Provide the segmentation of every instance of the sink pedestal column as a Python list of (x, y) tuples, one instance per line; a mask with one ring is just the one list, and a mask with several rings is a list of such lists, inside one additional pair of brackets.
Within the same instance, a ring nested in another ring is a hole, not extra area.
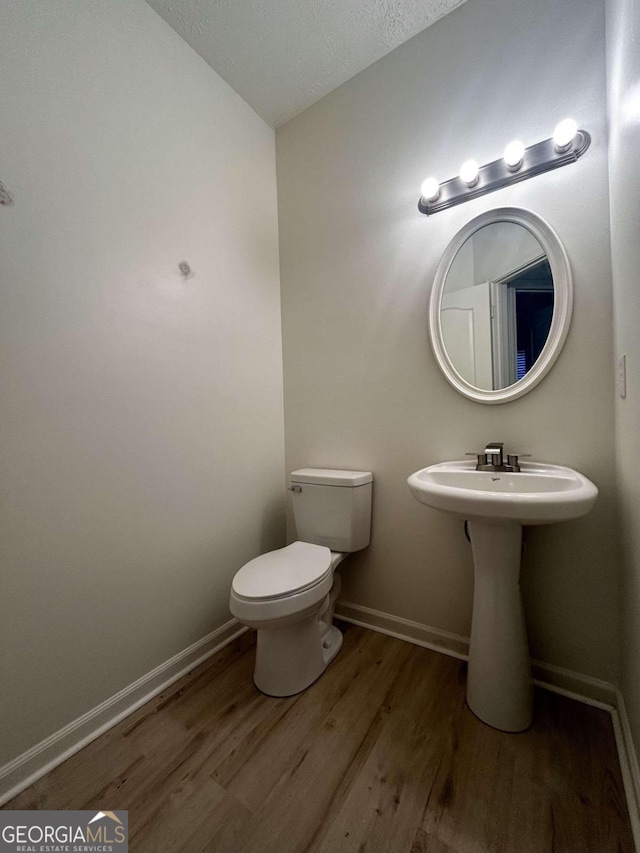
[(467, 689), (467, 702), (472, 711), (483, 721), (500, 730), (511, 732), (522, 731), (530, 725), (532, 718), (532, 686), (529, 654), (519, 582), (521, 558), (522, 526), (516, 523), (470, 520), (468, 524), (473, 553), (475, 578)]

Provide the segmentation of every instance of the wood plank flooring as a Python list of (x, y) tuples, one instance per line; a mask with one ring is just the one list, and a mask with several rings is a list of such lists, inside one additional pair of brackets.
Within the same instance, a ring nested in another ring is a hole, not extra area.
[(134, 853), (304, 853), (347, 853), (363, 851), (398, 853), (633, 853), (633, 844), (609, 713), (542, 691), (537, 691), (534, 724), (525, 734), (503, 734), (483, 724), (465, 707), (465, 665), (457, 660), (360, 628), (344, 624), (344, 647), (320, 681), (295, 698), (275, 699), (263, 696), (253, 687), (254, 636), (244, 635), (7, 804), (6, 809), (129, 809), (130, 849)]

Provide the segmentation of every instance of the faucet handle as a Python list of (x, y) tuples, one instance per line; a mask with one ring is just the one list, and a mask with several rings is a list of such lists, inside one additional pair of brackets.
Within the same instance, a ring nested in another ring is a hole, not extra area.
[(477, 467), (487, 464), (487, 457), (486, 453), (466, 452), (464, 456), (475, 456), (477, 461)]
[(515, 472), (520, 472), (519, 458), (530, 458), (532, 454), (507, 454), (507, 466)]

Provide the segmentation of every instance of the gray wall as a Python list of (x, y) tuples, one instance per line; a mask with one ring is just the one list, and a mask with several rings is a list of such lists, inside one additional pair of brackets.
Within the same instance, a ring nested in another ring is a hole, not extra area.
[(623, 551), (622, 612), (622, 690), (636, 744), (636, 751), (640, 751), (640, 333), (638, 326), (640, 315), (640, 113), (640, 5), (637, 0), (607, 0), (607, 40), (610, 143), (609, 163), (610, 169), (611, 239), (615, 342), (616, 357), (627, 354), (627, 396), (623, 399), (616, 395), (616, 432), (617, 466)]
[[(613, 432), (612, 338), (605, 103), (604, 12), (601, 0), (471, 0), (276, 131), (285, 381), (286, 469), (309, 465), (371, 469), (375, 474), (373, 534), (371, 548), (344, 563), (345, 600), (458, 634), (469, 635), (473, 561), (460, 522), (421, 506), (408, 494), (406, 475), (424, 466), (482, 448), (488, 440), (504, 440), (511, 450), (532, 453), (537, 460), (572, 465), (594, 480), (601, 490), (597, 506), (587, 519), (528, 531), (523, 583), (533, 657), (606, 680), (616, 680), (618, 595)], [(465, 222), (488, 208), (509, 205), (530, 208), (546, 219), (562, 238), (576, 282), (573, 322), (563, 353), (548, 378), (524, 399), (500, 406), (481, 406), (458, 395), (440, 374), (427, 341), (427, 305), (437, 263), (448, 242)], [(529, 144), (550, 136), (557, 121), (571, 115), (593, 135), (592, 147), (580, 162), (428, 218), (417, 213), (418, 190), (426, 174), (450, 178), (468, 156), (485, 163), (498, 157), (514, 136)]]
[[(2, 531), (0, 765), (127, 685), (228, 620), (228, 591), (233, 574), (247, 559), (284, 542), (282, 382), (274, 133), (142, 0), (51, 0), (0, 3), (0, 115), (0, 178), (15, 198), (13, 207), (0, 207), (0, 334), (3, 346)], [(176, 265), (187, 259), (194, 276), (183, 282)]]

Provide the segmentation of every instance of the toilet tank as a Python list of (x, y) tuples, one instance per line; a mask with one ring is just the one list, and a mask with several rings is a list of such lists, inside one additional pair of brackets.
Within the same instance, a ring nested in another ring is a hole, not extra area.
[(366, 548), (370, 541), (372, 489), (373, 473), (360, 471), (306, 468), (292, 472), (289, 479), (298, 540), (328, 547), (332, 550), (347, 553)]

